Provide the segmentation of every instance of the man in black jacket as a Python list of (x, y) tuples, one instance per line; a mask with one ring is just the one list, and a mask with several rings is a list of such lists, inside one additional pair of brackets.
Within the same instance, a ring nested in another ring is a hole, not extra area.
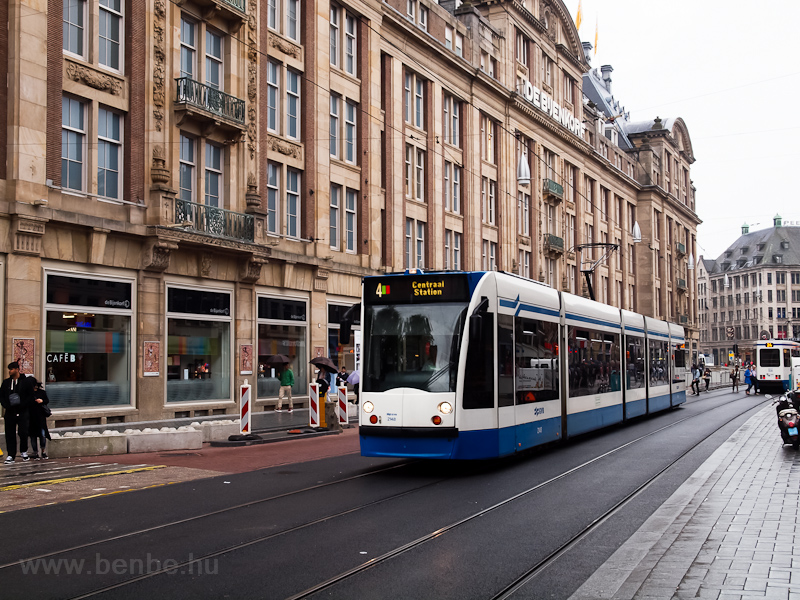
[(19, 372), (19, 364), (15, 361), (8, 365), (9, 377), (3, 381), (0, 387), (0, 403), (4, 409), (5, 433), (8, 455), (5, 460), (5, 464), (11, 464), (15, 462), (17, 446), (17, 428), (19, 435), (21, 456), (24, 462), (30, 459), (27, 454), (28, 444), (29, 410), (34, 401), (34, 392), (32, 384), (33, 378), (29, 378)]

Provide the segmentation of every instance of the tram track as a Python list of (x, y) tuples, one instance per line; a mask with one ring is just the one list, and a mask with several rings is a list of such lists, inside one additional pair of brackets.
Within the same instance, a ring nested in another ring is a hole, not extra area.
[[(697, 417), (704, 417), (705, 412), (686, 417), (654, 430), (609, 450), (564, 472), (477, 512), (467, 516), (376, 557), (289, 597), (295, 599), (308, 597), (434, 540), (449, 532), (558, 481), (586, 467), (666, 430)], [(250, 539), (195, 558), (86, 592), (71, 598), (88, 598), (166, 573), (206, 561), (285, 535), (358, 512), (395, 499), (401, 498), (445, 481), (449, 477), (441, 477), (420, 486), (342, 510), (338, 512), (298, 524), (291, 528)], [(415, 461), (379, 469), (334, 481), (323, 483), (193, 516), (113, 536), (0, 565), (0, 571), (28, 561), (52, 557), (146, 534), (176, 526), (190, 523), (288, 497), (411, 466)], [(496, 598), (507, 598), (534, 578), (567, 551), (628, 503), (704, 440), (701, 440), (676, 458), (577, 534), (524, 573), (502, 591)], [(738, 413), (736, 418), (753, 409), (754, 405), (750, 404), (746, 409)], [(715, 396), (697, 400), (712, 400)]]

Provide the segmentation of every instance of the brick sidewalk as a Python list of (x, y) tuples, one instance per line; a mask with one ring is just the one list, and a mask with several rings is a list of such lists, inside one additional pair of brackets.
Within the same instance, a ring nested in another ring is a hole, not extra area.
[(774, 407), (768, 405), (751, 418), (714, 453), (570, 599), (577, 600), (687, 599), (692, 598), (739, 600), (758, 598), (800, 600), (800, 571), (793, 572), (800, 564), (800, 545), (795, 547), (800, 510), (800, 455), (789, 446), (783, 447), (777, 430)]

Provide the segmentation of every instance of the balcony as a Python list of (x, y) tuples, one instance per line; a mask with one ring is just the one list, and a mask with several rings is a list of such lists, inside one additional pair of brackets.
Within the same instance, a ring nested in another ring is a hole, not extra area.
[(216, 237), (251, 243), (254, 242), (254, 217), (250, 215), (179, 199), (175, 199), (175, 224), (182, 225), (188, 230)]
[(544, 241), (544, 252), (549, 253), (555, 255), (559, 255), (564, 253), (564, 242), (563, 238), (557, 236), (552, 234), (545, 234)]
[(678, 254), (681, 255), (686, 255), (686, 245), (680, 242), (676, 242), (676, 249)]
[(682, 325), (687, 325), (689, 321), (689, 319), (688, 315), (683, 314), (679, 314), (679, 323)]
[[(227, 21), (233, 34), (237, 33), (243, 24), (246, 23), (248, 17), (247, 13), (246, 0), (192, 0), (203, 9), (202, 18), (207, 21), (217, 16)], [(186, 4), (189, 0), (176, 0), (176, 4), (181, 7)]]
[(564, 187), (551, 179), (543, 179), (543, 195), (545, 200), (551, 200), (556, 203), (561, 202), (564, 198)]
[(178, 127), (189, 117), (203, 123), (208, 127), (219, 127), (242, 133), (246, 130), (245, 119), (246, 109), (244, 101), (206, 85), (186, 77), (176, 79), (177, 86), (176, 105), (176, 113), (181, 113), (178, 118)]
[(687, 283), (685, 279), (679, 278), (677, 280), (677, 288), (679, 292), (683, 292), (687, 291)]

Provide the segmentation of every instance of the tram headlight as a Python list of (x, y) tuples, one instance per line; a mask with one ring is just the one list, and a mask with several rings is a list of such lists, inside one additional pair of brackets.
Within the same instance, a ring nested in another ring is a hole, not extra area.
[(374, 404), (370, 401), (366, 401), (363, 405), (363, 409), (365, 413), (372, 413), (374, 409)]
[(438, 405), (438, 407), (439, 411), (443, 414), (450, 414), (453, 410), (453, 409), (452, 405), (448, 402), (443, 402)]

